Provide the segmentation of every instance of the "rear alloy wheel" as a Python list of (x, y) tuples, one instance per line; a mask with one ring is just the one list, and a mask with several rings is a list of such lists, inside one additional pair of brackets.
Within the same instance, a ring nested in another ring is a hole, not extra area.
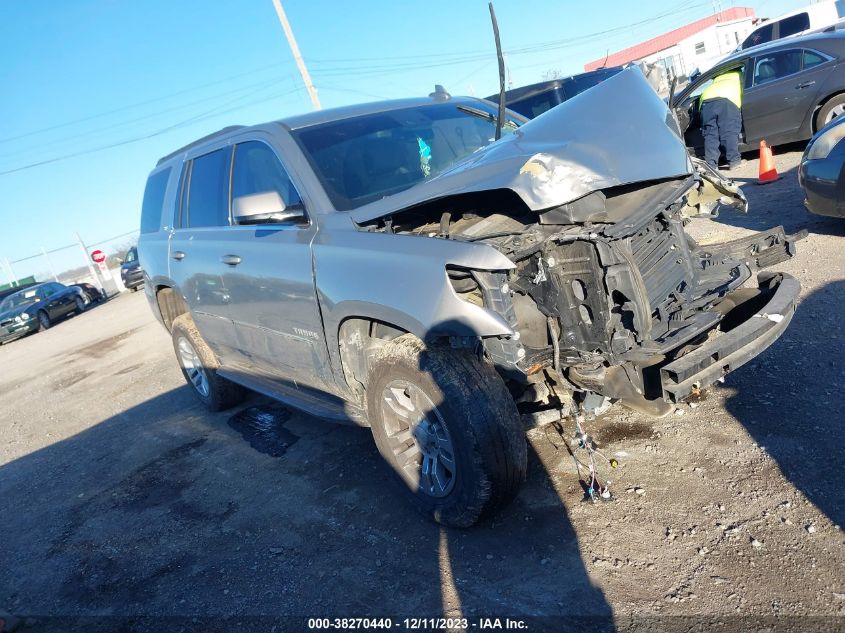
[(367, 388), (368, 417), (377, 447), (418, 509), (427, 516), (442, 524), (457, 527), (468, 527), (500, 510), (515, 497), (526, 475), (527, 463), (527, 446), (515, 404), (504, 383), (491, 364), (466, 351), (453, 349), (447, 346), (427, 346), (414, 335), (403, 335), (387, 344), (372, 362)]
[(816, 117), (816, 132), (832, 121), (845, 113), (845, 94), (841, 94), (835, 96), (826, 102), (819, 111)]
[(49, 329), (52, 325), (51, 320), (47, 312), (42, 310), (37, 313), (37, 317), (39, 322), (39, 331), (44, 331)]
[(77, 314), (80, 314), (85, 311), (86, 307), (85, 301), (80, 297), (76, 297), (75, 300), (76, 310)]
[(183, 314), (174, 320), (172, 328), (172, 339), (177, 358), (184, 377), (197, 397), (212, 411), (220, 411), (231, 407), (242, 401), (245, 395), (245, 389), (216, 374), (219, 364), (214, 354), (202, 338), (189, 314)]

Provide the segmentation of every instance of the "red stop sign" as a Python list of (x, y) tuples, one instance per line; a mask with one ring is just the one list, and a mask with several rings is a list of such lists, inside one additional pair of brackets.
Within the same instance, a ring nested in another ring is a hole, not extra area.
[(101, 250), (97, 249), (97, 250), (92, 251), (91, 255), (92, 259), (95, 263), (101, 263), (105, 261), (106, 257), (105, 253)]

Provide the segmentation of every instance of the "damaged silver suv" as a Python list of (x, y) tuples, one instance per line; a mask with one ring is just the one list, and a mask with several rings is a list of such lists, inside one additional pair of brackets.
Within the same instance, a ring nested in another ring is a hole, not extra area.
[(467, 526), (495, 512), (515, 496), (526, 473), (525, 426), (603, 410), (614, 401), (656, 417), (759, 354), (784, 331), (793, 313), (800, 284), (783, 273), (754, 273), (792, 257), (795, 238), (777, 228), (722, 245), (700, 246), (683, 231), (689, 217), (714, 215), (722, 205), (745, 211), (746, 201), (736, 186), (688, 155), (674, 118), (637, 69), (629, 69), (531, 121), (508, 112), (498, 141), (497, 109), (486, 101), (434, 93), (432, 98), (375, 103), (311, 113), (257, 126), (228, 128), (163, 157), (150, 175), (144, 197), (139, 248), (147, 296), (155, 314), (171, 333), (178, 361), (195, 394), (214, 411), (236, 404), (247, 387), (315, 415), (370, 426), (379, 450), (423, 513), (446, 525)]

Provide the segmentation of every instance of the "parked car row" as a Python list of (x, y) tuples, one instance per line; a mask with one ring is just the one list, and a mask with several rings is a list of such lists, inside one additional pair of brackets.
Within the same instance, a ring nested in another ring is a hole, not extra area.
[(0, 304), (0, 342), (6, 342), (20, 337), (32, 332), (47, 330), (58, 320), (71, 314), (84, 312), (87, 304), (82, 291), (76, 287), (69, 287), (57, 282), (49, 282), (31, 286), (8, 296)]

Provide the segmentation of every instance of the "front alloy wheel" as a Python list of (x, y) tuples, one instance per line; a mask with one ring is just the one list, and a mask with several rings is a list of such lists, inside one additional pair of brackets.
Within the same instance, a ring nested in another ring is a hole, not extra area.
[(400, 466), (399, 474), (409, 487), (432, 497), (441, 498), (447, 496), (454, 487), (456, 475), (455, 453), (451, 438), (439, 411), (420, 387), (407, 381), (396, 380), (391, 382), (383, 389), (382, 408), (382, 418), (387, 436), (397, 462)]

